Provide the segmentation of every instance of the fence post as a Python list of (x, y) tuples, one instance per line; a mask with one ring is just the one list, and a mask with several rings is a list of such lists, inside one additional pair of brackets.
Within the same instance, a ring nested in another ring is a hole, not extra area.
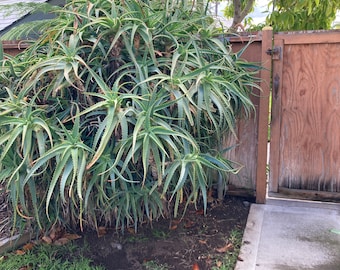
[(264, 204), (266, 201), (267, 175), (266, 176), (267, 164), (267, 156), (268, 134), (269, 106), (269, 102), (271, 79), (271, 55), (267, 53), (267, 50), (272, 48), (272, 33), (273, 35), (272, 27), (264, 27), (262, 30), (262, 50), (261, 63), (263, 68), (260, 73), (261, 80), (260, 84), (262, 91), (259, 98), (258, 117), (257, 159), (256, 180), (256, 203)]

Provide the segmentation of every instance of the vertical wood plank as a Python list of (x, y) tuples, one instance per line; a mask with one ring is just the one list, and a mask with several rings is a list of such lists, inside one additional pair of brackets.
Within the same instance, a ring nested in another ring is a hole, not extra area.
[[(230, 174), (226, 181), (230, 189), (252, 190), (255, 198), (256, 182), (256, 171), (257, 163), (256, 165), (257, 149), (257, 139), (258, 129), (256, 120), (258, 119), (259, 93), (256, 88), (251, 90), (255, 92), (252, 96), (251, 94), (251, 99), (256, 109), (249, 117), (238, 119), (235, 129), (237, 134), (237, 138), (232, 134), (225, 134), (224, 139), (224, 148), (232, 148), (224, 154), (224, 157), (240, 164), (243, 167), (237, 175)], [(248, 45), (249, 40), (244, 41), (239, 39), (231, 42), (233, 52), (236, 53), (243, 49), (247, 45), (247, 47), (241, 57), (246, 61), (261, 64), (261, 59), (262, 41), (260, 40), (254, 41)], [(257, 75), (259, 78), (260, 74)]]
[(283, 66), (284, 48), (284, 43), (282, 39), (277, 39), (277, 35), (274, 35), (274, 47), (281, 47), (281, 57), (277, 60), (273, 60), (273, 71), (272, 71), (274, 90), (273, 88), (272, 99), (271, 117), (270, 126), (271, 135), (270, 142), (270, 155), (269, 186), (269, 192), (278, 192), (279, 183), (280, 151), (280, 138), (281, 130), (280, 132), (281, 120), (281, 101), (282, 85), (284, 79), (282, 75)]
[(266, 193), (267, 179), (266, 175), (267, 159), (268, 130), (269, 101), (270, 90), (271, 72), (271, 56), (266, 53), (268, 49), (272, 48), (272, 27), (264, 27), (263, 30), (261, 60), (263, 68), (260, 75), (261, 77), (261, 82), (260, 84), (262, 91), (260, 98), (258, 112), (258, 135), (257, 142), (258, 140), (257, 159), (256, 184), (256, 203), (266, 203)]

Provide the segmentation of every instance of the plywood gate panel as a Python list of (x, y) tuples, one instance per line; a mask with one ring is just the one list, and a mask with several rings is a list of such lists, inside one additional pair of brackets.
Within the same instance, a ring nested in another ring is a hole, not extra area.
[[(330, 43), (314, 43), (302, 44), (298, 37), (299, 44), (284, 44), (284, 51), (281, 96), (280, 153), (279, 180), (279, 186), (286, 188), (336, 192), (340, 192), (340, 41), (335, 44), (334, 37)], [(290, 35), (290, 40), (294, 39)]]

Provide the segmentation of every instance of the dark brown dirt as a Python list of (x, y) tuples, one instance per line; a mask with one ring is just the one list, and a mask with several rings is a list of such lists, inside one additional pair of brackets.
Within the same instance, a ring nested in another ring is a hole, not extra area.
[[(119, 231), (107, 229), (99, 238), (97, 232), (85, 232), (80, 239), (74, 242), (81, 247), (87, 247), (80, 250), (87, 250), (83, 255), (93, 260), (94, 265), (101, 265), (108, 270), (170, 269), (179, 270), (191, 270), (196, 263), (200, 270), (209, 270), (216, 266), (216, 262), (221, 261), (226, 252), (233, 253), (233, 247), (221, 252), (229, 244), (230, 232), (237, 230), (243, 234), (249, 210), (249, 204), (247, 199), (235, 197), (226, 197), (222, 202), (214, 201), (209, 203), (206, 215), (203, 214), (203, 207), (190, 207), (182, 218), (173, 220), (163, 219), (153, 223), (151, 228), (150, 224), (140, 225), (136, 234), (133, 229), (127, 230), (124, 235)], [(12, 227), (11, 210), (7, 207), (8, 195), (0, 185), (0, 239), (8, 237), (13, 233)], [(158, 265), (167, 265), (163, 268), (144, 267), (147, 262), (152, 262)]]
[(140, 226), (136, 234), (131, 229), (122, 236), (120, 232), (109, 230), (99, 238), (96, 233), (87, 233), (80, 239), (76, 242), (79, 246), (87, 245), (87, 254), (84, 254), (93, 260), (94, 264), (104, 266), (107, 270), (146, 269), (145, 262), (153, 262), (159, 265), (165, 265), (168, 267), (163, 269), (187, 270), (196, 269), (192, 267), (197, 264), (200, 270), (207, 270), (212, 269), (220, 258), (226, 254), (220, 249), (227, 246), (230, 234), (234, 229), (243, 232), (246, 222), (249, 209), (249, 204), (245, 199), (232, 197), (226, 197), (223, 202), (214, 202), (209, 204), (206, 215), (203, 215), (203, 210), (199, 208), (197, 209), (192, 208), (188, 209), (184, 217), (180, 220), (161, 220), (153, 224), (153, 229), (148, 225)]

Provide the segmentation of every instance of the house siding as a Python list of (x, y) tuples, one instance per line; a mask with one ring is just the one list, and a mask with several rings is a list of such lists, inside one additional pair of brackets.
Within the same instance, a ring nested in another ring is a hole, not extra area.
[(9, 12), (7, 8), (3, 7), (6, 5), (9, 5), (18, 3), (22, 2), (29, 3), (42, 3), (48, 1), (46, 0), (4, 0), (0, 1), (0, 31), (4, 30), (15, 22), (19, 20), (30, 12), (30, 10), (12, 10)]

